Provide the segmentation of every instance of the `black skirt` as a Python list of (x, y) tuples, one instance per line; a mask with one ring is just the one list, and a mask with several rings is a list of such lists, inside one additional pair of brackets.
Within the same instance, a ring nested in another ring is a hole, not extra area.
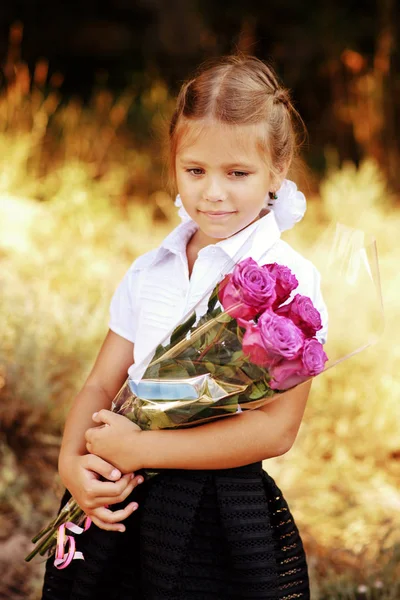
[[(201, 471), (167, 470), (138, 486), (124, 505), (135, 498), (140, 506), (125, 522), (127, 532), (106, 532), (92, 524), (88, 531), (76, 537), (77, 548), (83, 551), (86, 560), (74, 560), (65, 570), (56, 570), (51, 557), (46, 563), (42, 600), (220, 600), (253, 599), (305, 600), (310, 598), (309, 584), (306, 559), (299, 532), (287, 504), (273, 479), (263, 470), (261, 462), (234, 469)], [(71, 496), (66, 492), (61, 505)]]

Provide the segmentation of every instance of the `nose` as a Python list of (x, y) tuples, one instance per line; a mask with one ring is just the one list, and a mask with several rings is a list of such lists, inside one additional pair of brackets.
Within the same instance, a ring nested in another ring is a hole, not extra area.
[(209, 179), (205, 188), (204, 196), (205, 200), (207, 200), (211, 202), (215, 202), (222, 201), (226, 200), (226, 193), (223, 188), (223, 187), (220, 183), (216, 177), (214, 177)]

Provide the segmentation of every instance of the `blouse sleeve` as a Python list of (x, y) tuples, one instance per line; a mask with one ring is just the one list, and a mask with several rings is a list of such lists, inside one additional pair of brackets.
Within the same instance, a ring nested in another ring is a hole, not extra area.
[(109, 310), (110, 314), (109, 327), (113, 332), (135, 344), (136, 332), (137, 311), (135, 309), (135, 302), (134, 293), (136, 286), (134, 281), (137, 274), (131, 267), (125, 274), (123, 278), (117, 287), (112, 297)]

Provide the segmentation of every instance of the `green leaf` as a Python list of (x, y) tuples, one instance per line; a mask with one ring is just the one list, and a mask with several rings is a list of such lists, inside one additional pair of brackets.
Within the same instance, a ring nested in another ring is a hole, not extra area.
[(182, 368), (185, 372), (186, 371), (188, 377), (196, 376), (198, 374), (196, 369), (195, 366), (191, 360), (184, 360), (180, 359), (177, 363), (181, 369)]
[(233, 319), (228, 313), (222, 312), (219, 308), (219, 313), (215, 316), (218, 316), (218, 322), (221, 323), (230, 323)]
[(231, 364), (236, 364), (238, 365), (242, 363), (245, 358), (243, 353), (242, 350), (238, 350), (233, 353), (231, 359)]
[(207, 312), (209, 315), (213, 310), (218, 300), (218, 286), (216, 286), (212, 292), (209, 299), (208, 303)]
[(176, 360), (172, 359), (164, 362), (160, 364), (159, 375), (158, 377), (161, 379), (181, 379), (186, 378), (190, 375), (187, 368), (184, 368), (191, 363), (185, 363), (185, 367)]
[(156, 359), (163, 355), (169, 347), (169, 344), (168, 346), (164, 346), (161, 344), (160, 343), (157, 347), (152, 360)]
[(248, 375), (248, 377), (254, 381), (262, 381), (267, 376), (269, 376), (267, 370), (252, 363), (247, 360), (242, 368), (244, 372)]
[(205, 370), (206, 368), (208, 373), (214, 374), (216, 370), (216, 366), (211, 362), (208, 361), (204, 363)]
[(196, 314), (194, 311), (187, 320), (183, 323), (176, 327), (171, 336), (170, 342), (170, 346), (172, 346), (183, 338), (191, 328), (194, 324), (196, 320)]
[(246, 395), (249, 400), (256, 400), (274, 395), (275, 392), (267, 385), (262, 381), (253, 383), (251, 387), (248, 391)]

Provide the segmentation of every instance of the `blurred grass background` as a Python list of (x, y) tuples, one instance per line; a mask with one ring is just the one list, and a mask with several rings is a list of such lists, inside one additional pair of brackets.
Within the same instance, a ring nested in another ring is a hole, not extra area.
[[(154, 77), (140, 94), (131, 90), (116, 95), (102, 88), (85, 105), (76, 99), (64, 100), (59, 90), (60, 78), (49, 75), (46, 61), (37, 62), (34, 71), (18, 60), (0, 96), (0, 481), (0, 564), (5, 566), (0, 583), (0, 598), (37, 600), (44, 564), (24, 564), (30, 538), (57, 510), (62, 488), (55, 470), (64, 420), (72, 399), (91, 366), (107, 329), (109, 300), (117, 284), (134, 257), (156, 246), (178, 221), (172, 199), (165, 191), (158, 136), (174, 104), (165, 81)], [(288, 454), (264, 463), (289, 501), (306, 545), (312, 580), (313, 600), (400, 599), (400, 445), (398, 427), (400, 412), (400, 385), (398, 378), (400, 328), (397, 313), (400, 278), (396, 251), (400, 224), (398, 201), (376, 159), (368, 156), (357, 165), (337, 160), (333, 147), (327, 147), (325, 160), (328, 167), (322, 180), (310, 186), (307, 218), (285, 237), (296, 249), (307, 252), (328, 223), (337, 220), (370, 233), (377, 239), (386, 321), (385, 333), (377, 344), (316, 379), (296, 444)], [(135, 138), (135, 132), (126, 122), (134, 104), (150, 136), (145, 144)], [(14, 28), (14, 42), (22, 32)]]

